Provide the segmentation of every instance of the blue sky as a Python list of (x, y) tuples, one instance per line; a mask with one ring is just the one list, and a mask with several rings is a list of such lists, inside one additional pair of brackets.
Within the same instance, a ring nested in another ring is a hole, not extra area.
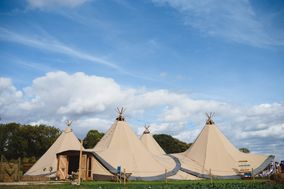
[[(210, 1), (152, 0), (131, 1), (123, 0), (64, 0), (60, 1), (30, 0), (25, 1), (3, 0), (0, 3), (0, 75), (2, 79), (1, 113), (3, 121), (42, 122), (60, 125), (65, 117), (71, 117), (80, 123), (84, 121), (88, 124), (98, 123), (107, 125), (114, 114), (113, 109), (117, 106), (129, 106), (129, 120), (137, 130), (146, 122), (156, 125), (156, 132), (167, 132), (187, 141), (191, 141), (203, 125), (205, 111), (217, 111), (217, 119), (222, 125), (230, 125), (223, 129), (227, 136), (233, 135), (229, 128), (240, 121), (244, 128), (251, 124), (253, 129), (267, 133), (273, 126), (271, 146), (281, 139), (280, 133), (274, 133), (284, 126), (283, 104), (284, 88), (284, 1), (273, 1), (256, 0), (225, 1), (218, 0)], [(40, 108), (49, 108), (47, 101), (41, 106), (35, 105), (49, 93), (49, 89), (63, 92), (57, 95), (78, 91), (78, 96), (71, 96), (65, 103), (55, 101), (49, 102), (59, 108), (28, 119), (15, 110), (19, 102), (24, 111), (32, 113), (39, 112)], [(104, 88), (104, 81), (126, 95), (120, 97), (108, 95), (113, 88), (105, 90), (103, 103), (90, 99), (86, 102), (79, 97), (86, 91), (95, 95), (101, 92), (100, 89), (89, 91), (92, 86), (88, 85), (89, 80), (95, 80), (93, 84)], [(154, 95), (155, 102), (132, 105), (147, 95)], [(63, 88), (74, 78), (81, 78), (82, 83), (75, 88)], [(260, 142), (265, 134), (261, 133), (253, 141), (255, 145), (255, 151), (260, 151)], [(79, 111), (70, 111), (74, 101), (78, 101)], [(89, 109), (88, 102), (98, 105), (99, 109)], [(9, 101), (16, 104), (14, 109), (4, 103)], [(232, 137), (234, 144), (239, 144), (239, 137)], [(168, 129), (175, 125), (180, 125), (179, 129)], [(247, 137), (247, 145), (252, 145), (249, 139), (253, 134)], [(81, 135), (92, 127), (88, 126), (82, 131)], [(183, 136), (184, 131), (188, 131), (190, 136)], [(180, 102), (171, 101), (167, 98), (173, 98)], [(277, 112), (275, 116), (271, 116), (271, 112)], [(273, 153), (269, 149), (264, 153)], [(54, 78), (62, 80), (57, 83)], [(102, 79), (102, 83), (95, 82)], [(6, 94), (4, 90), (12, 92)], [(188, 115), (182, 111), (189, 111)], [(111, 99), (118, 97), (117, 101)]]

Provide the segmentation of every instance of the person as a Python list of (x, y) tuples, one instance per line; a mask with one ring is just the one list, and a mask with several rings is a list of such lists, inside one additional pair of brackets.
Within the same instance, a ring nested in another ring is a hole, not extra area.
[(280, 164), (281, 169), (281, 173), (284, 173), (284, 160), (282, 160)]

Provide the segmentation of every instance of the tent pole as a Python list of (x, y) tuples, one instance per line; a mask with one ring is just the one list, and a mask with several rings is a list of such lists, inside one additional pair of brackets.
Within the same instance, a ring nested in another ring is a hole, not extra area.
[(211, 184), (213, 183), (213, 179), (211, 169), (210, 167), (209, 172), (210, 176), (210, 180)]
[(123, 172), (124, 177), (123, 180), (125, 186), (126, 180), (126, 175), (125, 177), (126, 169), (124, 167), (124, 174)]
[(80, 185), (81, 179), (81, 167), (82, 153), (83, 144), (83, 140), (81, 140), (80, 150), (79, 161), (79, 171), (78, 175), (79, 173), (78, 178), (78, 185)]

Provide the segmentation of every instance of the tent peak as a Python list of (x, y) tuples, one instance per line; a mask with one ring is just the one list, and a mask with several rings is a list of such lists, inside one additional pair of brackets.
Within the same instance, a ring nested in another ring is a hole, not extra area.
[(150, 125), (147, 126), (146, 124), (144, 127), (145, 129), (143, 133), (144, 134), (150, 134), (150, 130), (149, 129)]
[(118, 121), (125, 121), (124, 115), (123, 115), (126, 109), (122, 107), (123, 108), (118, 108), (117, 106), (116, 112), (118, 113), (118, 117), (115, 119)]
[(71, 126), (72, 122), (72, 120), (66, 120), (65, 123), (67, 126), (65, 130), (64, 130), (67, 134), (67, 132), (71, 132), (72, 130)]
[(66, 120), (65, 123), (68, 127), (71, 126), (72, 122), (72, 120)]
[(212, 112), (208, 113), (210, 114), (206, 113), (207, 118), (206, 123), (207, 125), (211, 125), (215, 124), (215, 123), (212, 118), (215, 114), (215, 112)]

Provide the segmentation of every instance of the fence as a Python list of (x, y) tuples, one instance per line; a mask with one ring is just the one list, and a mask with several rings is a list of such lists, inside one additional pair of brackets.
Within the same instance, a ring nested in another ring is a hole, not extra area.
[(0, 182), (10, 182), (19, 181), (21, 176), (20, 167), (21, 163), (20, 158), (16, 161), (12, 162), (10, 162), (2, 155), (1, 154), (0, 171)]

